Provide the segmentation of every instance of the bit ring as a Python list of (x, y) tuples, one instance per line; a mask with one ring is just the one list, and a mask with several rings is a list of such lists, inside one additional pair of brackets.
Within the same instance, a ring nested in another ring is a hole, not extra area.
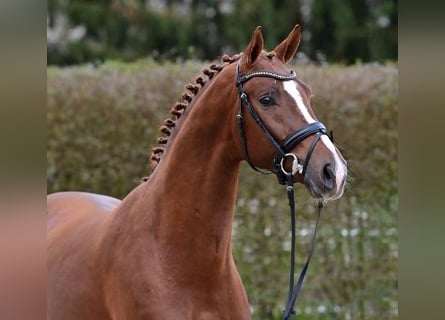
[[(300, 164), (297, 156), (293, 153), (288, 153), (281, 159), (280, 164), (280, 165), (282, 172), (286, 175), (295, 175), (297, 172), (301, 174), (303, 170), (303, 165)], [(292, 171), (290, 172), (286, 171), (286, 170), (284, 167), (284, 161), (287, 157), (291, 157), (293, 158), (292, 167)]]

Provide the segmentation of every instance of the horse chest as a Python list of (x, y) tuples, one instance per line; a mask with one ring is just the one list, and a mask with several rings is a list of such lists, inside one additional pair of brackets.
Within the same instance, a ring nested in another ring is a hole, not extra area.
[(127, 279), (115, 279), (115, 285), (109, 287), (104, 291), (113, 293), (107, 302), (113, 319), (165, 319), (216, 320), (220, 319), (243, 320), (251, 319), (249, 307), (244, 289), (237, 274), (221, 280), (208, 278), (203, 284), (202, 278), (183, 278), (179, 279), (162, 272), (152, 272), (151, 276), (135, 275), (130, 283)]
[[(138, 294), (138, 297), (121, 295), (114, 301), (109, 301), (110, 308), (109, 313), (112, 319), (125, 319), (140, 320), (163, 319), (208, 320), (251, 320), (250, 310), (246, 300), (243, 296), (244, 292), (240, 292), (229, 296), (228, 292), (198, 293), (191, 292), (188, 290), (173, 290), (167, 287), (165, 289), (145, 291), (145, 295)], [(240, 301), (245, 301), (245, 303), (240, 303)], [(238, 296), (242, 296), (240, 300)]]

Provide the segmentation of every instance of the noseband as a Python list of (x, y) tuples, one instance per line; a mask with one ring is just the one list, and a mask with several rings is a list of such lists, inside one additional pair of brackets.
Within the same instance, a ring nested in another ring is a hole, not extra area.
[[(236, 70), (236, 84), (240, 98), (239, 103), (239, 107), (237, 117), (237, 121), (240, 133), (244, 158), (253, 169), (263, 174), (269, 173), (261, 170), (254, 166), (250, 161), (247, 148), (246, 137), (244, 126), (243, 109), (243, 105), (246, 105), (248, 111), (257, 124), (262, 130), (265, 136), (274, 148), (276, 152), (273, 163), (273, 170), (277, 177), (280, 184), (285, 184), (289, 174), (294, 175), (298, 172), (304, 178), (311, 155), (317, 143), (323, 134), (327, 135), (327, 131), (324, 125), (320, 122), (314, 122), (294, 132), (284, 139), (280, 144), (270, 132), (250, 102), (248, 97), (242, 86), (253, 77), (264, 77), (282, 81), (296, 80), (296, 73), (292, 69), (289, 75), (283, 75), (268, 71), (257, 71), (245, 75), (241, 75), (240, 70), (239, 61)], [(316, 135), (309, 148), (303, 164), (300, 163), (298, 158), (293, 153), (289, 153), (293, 147), (313, 134)], [(294, 157), (292, 172), (287, 172), (283, 166), (283, 160), (288, 157)]]
[[(240, 72), (239, 60), (236, 70), (236, 85), (238, 89), (240, 99), (237, 117), (237, 121), (240, 133), (243, 153), (244, 158), (253, 169), (263, 174), (271, 173), (260, 170), (251, 163), (249, 158), (244, 127), (243, 110), (245, 104), (250, 114), (257, 124), (262, 130), (267, 139), (274, 148), (276, 152), (273, 163), (273, 170), (277, 177), (280, 184), (287, 184), (287, 193), (289, 202), (291, 222), (291, 243), (290, 268), (288, 294), (285, 308), (283, 311), (283, 320), (288, 320), (292, 314), (295, 314), (294, 307), (297, 298), (299, 294), (314, 251), (316, 233), (318, 228), (321, 211), (323, 203), (319, 201), (317, 218), (315, 227), (310, 244), (310, 247), (308, 255), (298, 278), (297, 284), (294, 287), (295, 253), (295, 243), (296, 239), (295, 230), (296, 219), (293, 180), (295, 174), (299, 173), (304, 180), (310, 158), (317, 143), (323, 135), (328, 133), (325, 127), (321, 122), (314, 122), (294, 132), (284, 139), (280, 144), (272, 135), (255, 110), (250, 102), (246, 93), (243, 89), (243, 84), (255, 77), (265, 77), (283, 81), (296, 80), (296, 74), (292, 69), (289, 75), (283, 75), (268, 71), (257, 71), (242, 76)], [(294, 153), (290, 153), (291, 149), (296, 145), (315, 133), (315, 137), (309, 147), (306, 157), (302, 165)], [(292, 167), (291, 171), (286, 170), (283, 165), (285, 158), (293, 158)]]

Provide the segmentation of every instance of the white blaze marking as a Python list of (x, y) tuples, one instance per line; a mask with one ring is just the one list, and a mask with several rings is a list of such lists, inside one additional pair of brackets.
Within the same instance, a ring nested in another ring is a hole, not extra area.
[[(295, 101), (298, 109), (301, 113), (303, 117), (308, 124), (312, 123), (317, 121), (310, 115), (307, 107), (304, 103), (301, 95), (297, 88), (297, 82), (292, 80), (293, 81), (284, 81), (283, 84), (284, 89)], [(326, 135), (322, 135), (321, 140), (325, 146), (332, 154), (334, 158), (335, 162), (336, 178), (336, 183), (338, 189), (341, 185), (341, 183), (345, 176), (345, 167), (338, 154), (335, 147), (330, 139)]]
[(308, 124), (315, 122), (316, 122), (311, 116), (308, 111), (298, 90), (297, 89), (297, 84), (296, 82), (292, 80), (293, 81), (284, 81), (283, 84), (284, 90), (289, 93), (290, 96), (293, 97), (296, 103), (299, 110)]
[(335, 167), (336, 173), (335, 171), (337, 189), (341, 187), (341, 183), (344, 179), (346, 174), (345, 169), (345, 167), (338, 154), (335, 147), (332, 142), (326, 135), (322, 135), (321, 140), (329, 150), (330, 150), (334, 157), (335, 161)]

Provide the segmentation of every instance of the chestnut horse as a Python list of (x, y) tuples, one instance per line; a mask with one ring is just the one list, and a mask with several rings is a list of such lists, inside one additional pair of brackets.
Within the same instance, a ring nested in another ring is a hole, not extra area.
[(107, 196), (82, 192), (61, 192), (48, 195), (48, 285), (47, 302), (48, 320), (63, 320), (212, 319), (251, 319), (251, 313), (246, 293), (234, 262), (231, 249), (231, 233), (235, 209), (240, 163), (246, 159), (253, 167), (278, 173), (280, 170), (297, 182), (303, 183), (314, 198), (329, 200), (342, 196), (347, 171), (345, 160), (326, 134), (324, 126), (318, 121), (310, 106), (311, 90), (285, 65), (295, 54), (300, 41), (301, 32), (298, 24), (273, 51), (267, 52), (263, 49), (263, 38), (260, 26), (255, 30), (245, 51), (232, 57), (224, 55), (221, 65), (214, 65), (203, 71), (207, 78), (200, 77), (186, 87), (189, 91), (182, 96), (183, 101), (176, 103), (171, 110), (171, 118), (166, 120), (160, 130), (165, 134), (157, 141), (162, 145), (153, 149), (152, 161), (153, 172), (121, 201)]

